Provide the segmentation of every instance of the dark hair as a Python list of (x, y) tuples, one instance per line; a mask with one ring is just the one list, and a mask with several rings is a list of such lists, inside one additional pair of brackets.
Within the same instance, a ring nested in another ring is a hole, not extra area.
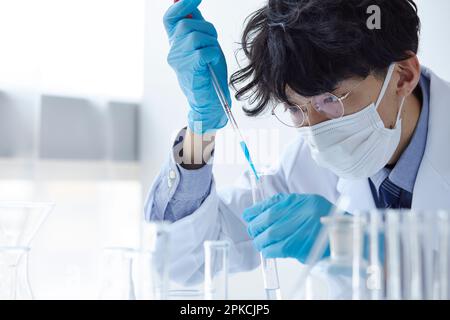
[[(417, 7), (413, 0), (269, 0), (267, 5), (248, 17), (242, 39), (242, 49), (248, 61), (247, 65), (231, 76), (231, 84), (236, 91), (236, 98), (240, 100), (249, 99), (250, 104), (255, 104), (255, 108), (243, 110), (250, 116), (256, 116), (264, 112), (271, 103), (290, 103), (286, 94), (286, 85), (302, 96), (308, 97), (336, 90), (337, 85), (342, 81), (354, 77), (365, 78), (371, 74), (381, 75), (391, 63), (407, 59), (417, 53), (419, 44), (420, 20), (417, 13)], [(367, 21), (371, 15), (367, 13), (368, 7), (377, 4), (381, 13), (381, 29), (368, 28)]]

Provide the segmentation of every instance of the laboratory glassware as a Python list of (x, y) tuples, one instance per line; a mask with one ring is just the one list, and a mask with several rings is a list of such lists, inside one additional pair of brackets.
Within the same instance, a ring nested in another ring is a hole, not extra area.
[(141, 234), (141, 249), (139, 253), (136, 284), (138, 294), (137, 297), (140, 300), (168, 300), (169, 284), (170, 242), (170, 224), (163, 222), (149, 223), (145, 222), (142, 227)]
[(30, 250), (30, 245), (34, 237), (54, 207), (53, 203), (6, 202), (0, 202), (0, 283), (1, 291), (0, 295), (6, 299), (23, 299), (28, 300), (34, 298), (31, 287), (29, 283), (28, 270), (28, 258)]
[(401, 221), (400, 212), (396, 210), (390, 210), (386, 212), (385, 222), (386, 248), (385, 252), (386, 254), (386, 298), (389, 300), (402, 300), (402, 280), (401, 237)]
[[(324, 255), (329, 244), (329, 232), (326, 224), (320, 231), (313, 245), (306, 261), (306, 263), (297, 281), (293, 291), (290, 296), (291, 296), (295, 299), (304, 299), (305, 295), (305, 289), (307, 280), (310, 275), (312, 270), (320, 261)], [(346, 211), (349, 206), (350, 202), (349, 197), (341, 196), (337, 201), (332, 211), (328, 217), (332, 219), (336, 219), (342, 217), (346, 215)]]
[(34, 298), (29, 281), (28, 272), (28, 256), (30, 249), (25, 247), (2, 247), (0, 250), (0, 300), (31, 300)]
[(403, 299), (412, 300), (419, 300), (423, 299), (422, 276), (422, 252), (420, 242), (420, 238), (419, 217), (417, 212), (411, 210), (411, 211), (402, 212), (402, 244), (403, 252), (402, 257)]
[(130, 248), (106, 248), (103, 250), (100, 269), (100, 280), (101, 278), (99, 297), (102, 300), (135, 300), (134, 284), (132, 275), (133, 273), (133, 262), (136, 255), (136, 251)]
[(368, 299), (366, 282), (367, 280), (367, 275), (368, 263), (364, 259), (364, 248), (368, 245), (367, 240), (367, 217), (366, 213), (360, 212), (356, 212), (352, 218), (353, 222), (351, 230), (347, 230), (353, 235), (351, 240), (352, 244), (352, 300), (361, 300)]
[(193, 289), (183, 289), (175, 290), (177, 289), (172, 290), (171, 288), (168, 293), (168, 300), (191, 300), (189, 301), (203, 300), (205, 297), (203, 290)]
[(419, 211), (419, 236), (420, 250), (422, 253), (422, 263), (421, 261), (423, 278), (422, 280), (423, 286), (422, 291), (423, 299), (428, 300), (434, 299), (435, 295), (435, 279), (437, 259), (437, 255), (439, 227), (437, 223), (439, 212)]
[(384, 241), (380, 241), (384, 236), (384, 223), (383, 221), (385, 213), (379, 210), (373, 210), (368, 213), (366, 219), (368, 221), (365, 234), (367, 234), (367, 238), (360, 241), (370, 250), (367, 254), (369, 262), (367, 270), (367, 279), (366, 283), (369, 294), (369, 298), (373, 300), (380, 300), (384, 299), (384, 267), (382, 263), (384, 248)]
[[(282, 300), (281, 291), (279, 281), (278, 271), (276, 259), (265, 259), (262, 254), (260, 254), (261, 264), (263, 276), (264, 286), (267, 300)], [(264, 191), (264, 185), (270, 177), (270, 174), (268, 170), (264, 172), (258, 172), (257, 175), (250, 175), (251, 179), (252, 191), (253, 203), (254, 205), (268, 199), (269, 195)]]
[(205, 300), (228, 300), (228, 287), (229, 265), (229, 257), (230, 243), (227, 241), (205, 241), (204, 245), (205, 263), (204, 278), (205, 276), (204, 285)]
[(362, 257), (362, 242), (364, 232), (362, 223), (358, 217), (344, 216), (330, 216), (321, 219), (328, 236), (331, 256), (322, 260), (313, 266), (310, 270), (306, 278), (306, 292), (305, 297), (309, 300), (350, 300), (355, 298), (364, 299), (367, 297), (367, 291), (365, 285), (367, 263)]
[(0, 202), (0, 247), (29, 247), (32, 240), (54, 207), (54, 203), (40, 203), (18, 202)]
[(438, 240), (438, 248), (436, 272), (436, 287), (437, 291), (436, 295), (436, 299), (442, 300), (446, 300), (450, 299), (450, 217), (449, 213), (441, 210), (438, 214), (439, 233)]
[(439, 298), (441, 285), (439, 274), (441, 270), (440, 264), (445, 262), (443, 247), (448, 246), (445, 240), (445, 225), (441, 219), (442, 215), (438, 212), (410, 210), (387, 210), (385, 220), (385, 236), (386, 246), (385, 250), (386, 268), (385, 276), (386, 280), (386, 293), (385, 298), (391, 300), (429, 300)]

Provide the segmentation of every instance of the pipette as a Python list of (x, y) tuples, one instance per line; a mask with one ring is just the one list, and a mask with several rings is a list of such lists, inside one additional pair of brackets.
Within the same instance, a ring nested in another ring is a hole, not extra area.
[(217, 95), (231, 125), (240, 142), (240, 145), (244, 153), (244, 155), (249, 165), (257, 180), (259, 180), (259, 176), (256, 169), (249, 152), (248, 146), (236, 121), (232, 113), (231, 109), (223, 92), (221, 88), (217, 77), (212, 67), (208, 63), (208, 67), (211, 75), (213, 85)]
[[(259, 180), (259, 176), (252, 160), (248, 146), (231, 110), (231, 108), (223, 91), (220, 85), (220, 83), (214, 70), (210, 64), (208, 64), (208, 68), (210, 73), (214, 89), (218, 97), (222, 107), (230, 123), (232, 128), (237, 136), (239, 140), (240, 146), (249, 165), (255, 177)], [(189, 15), (185, 18), (191, 19), (193, 15)], [(174, 4), (180, 1), (178, 0), (174, 0)]]

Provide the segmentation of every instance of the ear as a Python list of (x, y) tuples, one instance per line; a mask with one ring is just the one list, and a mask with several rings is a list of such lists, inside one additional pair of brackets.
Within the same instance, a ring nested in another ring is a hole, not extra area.
[(397, 63), (399, 75), (399, 80), (397, 86), (397, 93), (399, 96), (406, 97), (412, 94), (419, 82), (421, 74), (421, 67), (417, 55), (411, 52), (411, 57), (406, 60)]

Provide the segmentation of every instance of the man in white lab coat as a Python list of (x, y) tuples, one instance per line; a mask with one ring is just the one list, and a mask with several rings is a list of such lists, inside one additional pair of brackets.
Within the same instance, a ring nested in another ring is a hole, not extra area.
[[(420, 23), (413, 0), (380, 0), (374, 9), (372, 1), (350, 0), (273, 0), (252, 15), (246, 23), (242, 43), (249, 64), (231, 76), (231, 83), (237, 90), (237, 99), (251, 99), (254, 109), (245, 110), (250, 117), (271, 111), (277, 120), (290, 127), (299, 137), (285, 152), (274, 174), (264, 180), (265, 192), (275, 196), (253, 207), (249, 172), (233, 187), (218, 193), (212, 175), (214, 134), (228, 123), (212, 84), (208, 66), (212, 67), (230, 104), (226, 63), (217, 40), (217, 32), (211, 24), (205, 21), (197, 8), (202, 0), (183, 0), (169, 8), (164, 21), (171, 43), (171, 49), (168, 61), (175, 71), (189, 104), (189, 126), (179, 134), (169, 160), (154, 183), (146, 204), (146, 219), (153, 221), (165, 220), (173, 222), (172, 277), (179, 282), (194, 283), (201, 280), (203, 268), (203, 241), (225, 239), (232, 241), (230, 271), (251, 270), (259, 265), (259, 251), (267, 258), (294, 258), (304, 263), (320, 229), (320, 218), (330, 213), (340, 196), (347, 196), (350, 201), (347, 213), (374, 208), (422, 209), (433, 210), (450, 209), (450, 85), (425, 68), (421, 67), (417, 57)], [(193, 143), (194, 139), (203, 139), (200, 145)], [(366, 13), (378, 10), (375, 16)]]

